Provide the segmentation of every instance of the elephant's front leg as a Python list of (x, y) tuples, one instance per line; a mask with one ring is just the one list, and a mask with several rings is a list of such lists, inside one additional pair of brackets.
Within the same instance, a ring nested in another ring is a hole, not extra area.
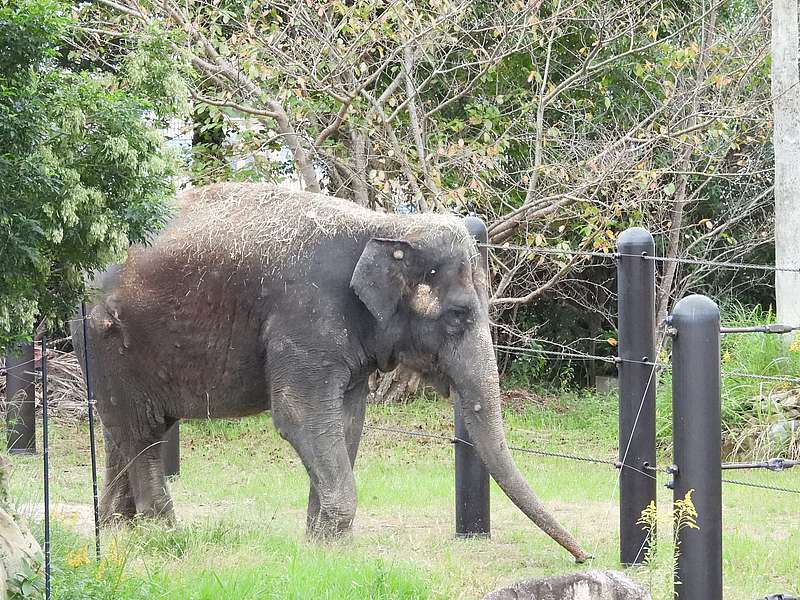
[[(343, 417), (345, 440), (350, 461), (351, 468), (354, 466), (363, 429), (367, 396), (369, 391), (367, 380), (365, 379), (344, 393), (343, 402)], [(307, 527), (310, 532), (320, 517), (320, 502), (318, 493), (313, 483), (311, 483), (309, 493), (307, 517)]]
[(281, 436), (290, 442), (299, 455), (309, 475), (311, 486), (315, 491), (319, 509), (313, 508), (317, 516), (309, 523), (308, 532), (311, 537), (324, 537), (348, 531), (351, 527), (356, 508), (355, 483), (345, 435), (344, 402), (344, 391), (349, 373), (338, 376), (327, 368), (314, 373), (315, 369), (305, 369), (295, 374), (290, 366), (277, 377), (273, 377), (271, 394), (273, 420)]
[(128, 461), (116, 441), (110, 434), (107, 428), (104, 428), (104, 444), (106, 456), (106, 463), (105, 488), (100, 499), (100, 508), (101, 520), (105, 525), (118, 520), (128, 520), (133, 518), (137, 512), (129, 481), (128, 466)]

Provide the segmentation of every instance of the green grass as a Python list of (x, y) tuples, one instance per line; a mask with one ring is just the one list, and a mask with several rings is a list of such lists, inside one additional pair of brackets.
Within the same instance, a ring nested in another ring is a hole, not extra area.
[[(565, 552), (532, 526), (493, 484), (492, 489), (492, 540), (456, 540), (453, 535), (453, 450), (448, 442), (366, 430), (356, 466), (359, 504), (353, 535), (331, 544), (310, 544), (304, 536), (307, 477), (293, 450), (275, 433), (268, 414), (236, 421), (191, 422), (182, 425), (182, 472), (171, 487), (181, 525), (169, 532), (151, 523), (103, 532), (104, 562), (71, 566), (87, 547), (92, 559), (90, 511), (91, 495), (86, 427), (55, 422), (51, 430), (51, 489), (54, 502), (68, 505), (55, 508), (53, 598), (82, 600), (319, 598), (344, 599), (479, 599), (488, 591), (512, 581), (579, 569)], [(796, 570), (800, 560), (800, 505), (794, 496), (726, 485), (724, 490), (725, 597), (729, 600), (750, 600), (775, 592), (798, 593)], [(618, 569), (616, 469), (519, 453), (517, 464), (551, 510), (595, 556), (592, 568)], [(616, 458), (616, 398), (569, 394), (504, 412), (510, 444), (612, 459)], [(452, 408), (445, 402), (429, 399), (409, 405), (368, 407), (369, 424), (451, 434)], [(630, 570), (630, 575), (652, 588), (655, 600), (670, 599), (670, 491), (658, 485), (660, 552), (651, 567)], [(22, 503), (41, 502), (41, 457), (13, 457), (12, 496)], [(740, 474), (739, 479), (800, 488), (797, 472), (755, 473)], [(77, 504), (84, 516), (73, 517)]]

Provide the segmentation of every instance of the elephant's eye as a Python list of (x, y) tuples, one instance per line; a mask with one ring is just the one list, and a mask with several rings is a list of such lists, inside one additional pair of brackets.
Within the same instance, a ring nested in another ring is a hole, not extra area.
[(470, 311), (469, 311), (468, 307), (462, 306), (453, 306), (448, 309), (447, 314), (447, 320), (451, 323), (456, 324), (460, 324), (465, 322), (469, 322)]

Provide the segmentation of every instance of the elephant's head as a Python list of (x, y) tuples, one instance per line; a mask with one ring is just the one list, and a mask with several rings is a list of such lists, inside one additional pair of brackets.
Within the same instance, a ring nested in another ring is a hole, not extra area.
[(545, 509), (515, 465), (505, 440), (501, 415), (499, 377), (490, 330), (486, 268), (474, 241), (460, 222), (453, 220), (444, 225), (431, 223), (432, 231), (399, 239), (372, 238), (366, 245), (352, 276), (351, 287), (376, 320), (375, 354), (381, 369), (392, 369), (399, 361), (421, 372), (443, 394), (449, 393), (455, 402), (460, 402), (467, 428), (478, 453), (494, 479), (514, 503), (538, 526), (582, 562), (588, 557), (576, 541)]

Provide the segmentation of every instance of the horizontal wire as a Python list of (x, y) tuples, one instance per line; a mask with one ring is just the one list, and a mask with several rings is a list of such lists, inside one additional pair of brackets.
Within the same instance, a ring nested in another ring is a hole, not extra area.
[[(577, 455), (565, 453), (532, 449), (533, 448), (514, 446), (508, 446), (510, 450), (526, 453), (549, 457), (560, 458), (571, 460), (607, 465), (618, 468), (619, 464), (617, 461), (603, 459), (599, 459), (589, 456), (585, 457)], [(624, 468), (628, 468), (627, 464)]]
[[(538, 354), (558, 358), (592, 360), (596, 360), (608, 363), (621, 363), (640, 364), (650, 366), (657, 366), (664, 370), (672, 370), (672, 365), (665, 363), (655, 363), (651, 361), (646, 361), (594, 355), (576, 352), (571, 352), (551, 351), (533, 348), (510, 346), (497, 344), (493, 346), (499, 350), (509, 353), (513, 352), (518, 353)], [(735, 372), (721, 371), (723, 377), (734, 377), (748, 378), (759, 380), (794, 383), (800, 383), (800, 377), (763, 375), (758, 374)]]
[(600, 356), (577, 352), (552, 351), (526, 347), (521, 347), (498, 344), (493, 345), (498, 350), (508, 352), (538, 354), (563, 358), (571, 358), (589, 360), (595, 360), (615, 364), (622, 362), (623, 363), (639, 364), (649, 366), (657, 366), (663, 368), (671, 368), (670, 365), (648, 361), (622, 358), (617, 356)]
[(478, 243), (479, 247), (492, 249), (505, 250), (511, 250), (543, 255), (580, 256), (591, 257), (595, 257), (607, 259), (615, 259), (619, 256), (617, 253), (594, 251), (590, 251), (572, 250), (556, 248), (535, 247), (506, 244)]
[(722, 483), (731, 484), (749, 487), (789, 493), (800, 494), (800, 490), (778, 486), (745, 482), (737, 480), (732, 480), (722, 479)]
[[(600, 459), (572, 454), (533, 449), (528, 447), (509, 446), (509, 450), (554, 458), (558, 458), (611, 466), (620, 469), (629, 469), (656, 480), (656, 476), (629, 465), (624, 465), (617, 461)], [(474, 447), (472, 443), (457, 437), (418, 431), (412, 431), (396, 428), (392, 428), (369, 425), (365, 425), (363, 429), (396, 433), (416, 437), (435, 439), (452, 443), (462, 443)], [(724, 483), (782, 492), (800, 494), (800, 490), (778, 486), (746, 482), (735, 480), (721, 479)], [(667, 470), (652, 466), (643, 467), (655, 473), (667, 472)], [(797, 465), (799, 461), (785, 461), (793, 464), (791, 466)]]
[(416, 437), (435, 439), (452, 443), (454, 442), (455, 438), (441, 434), (435, 434), (428, 432), (411, 431), (397, 428), (391, 428), (365, 424), (363, 429), (370, 430), (374, 430), (401, 434)]
[(587, 251), (506, 244), (479, 243), (478, 246), (488, 248), (502, 250), (511, 250), (543, 255), (582, 256), (609, 259), (617, 259), (621, 257), (632, 258), (639, 258), (652, 261), (710, 266), (733, 269), (749, 269), (776, 272), (800, 272), (800, 267), (789, 267), (727, 261), (721, 261), (691, 257), (662, 257), (645, 254), (632, 254), (616, 252)]
[[(567, 459), (611, 466), (618, 467), (618, 463), (615, 461), (564, 453), (533, 449), (533, 448), (517, 446), (508, 446), (510, 450), (550, 457)], [(413, 431), (396, 428), (385, 427), (370, 425), (365, 425), (363, 429), (381, 431), (401, 434), (416, 437), (435, 439), (452, 443), (462, 443), (471, 447), (475, 447), (473, 443), (458, 437), (421, 431)]]
[(753, 333), (774, 334), (786, 334), (800, 329), (800, 326), (792, 326), (774, 323), (774, 324), (756, 326), (734, 327), (720, 327), (720, 333), (725, 334)]
[(794, 467), (800, 465), (800, 461), (780, 458), (771, 458), (764, 461), (756, 462), (722, 463), (722, 470), (766, 469), (775, 472), (780, 472)]
[(724, 377), (733, 377), (748, 378), (758, 380), (771, 381), (795, 383), (800, 383), (800, 377), (780, 376), (761, 375), (755, 374), (724, 371), (720, 373)]
[(601, 361), (609, 363), (613, 363), (617, 362), (614, 357), (603, 357), (582, 353), (574, 352), (551, 351), (533, 348), (512, 346), (508, 345), (496, 344), (494, 346), (496, 349), (510, 353), (513, 352), (520, 353), (537, 354), (562, 358), (570, 358)]

